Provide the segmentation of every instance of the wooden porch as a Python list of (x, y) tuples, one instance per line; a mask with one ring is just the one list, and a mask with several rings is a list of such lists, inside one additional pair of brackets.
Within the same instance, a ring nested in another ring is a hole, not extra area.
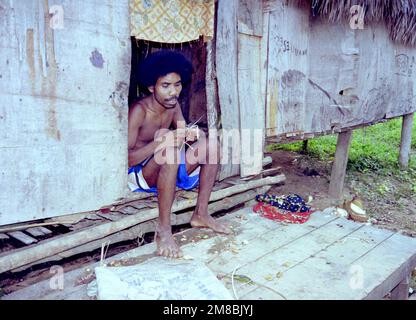
[[(329, 211), (315, 212), (305, 224), (286, 224), (269, 220), (253, 212), (251, 207), (246, 207), (219, 218), (230, 222), (235, 234), (228, 236), (218, 235), (209, 230), (201, 229), (189, 229), (175, 235), (187, 258), (202, 261), (212, 270), (236, 299), (382, 299), (389, 294), (391, 299), (407, 299), (408, 281), (411, 272), (416, 266), (416, 239), (364, 224), (331, 215)], [(52, 290), (49, 279), (2, 297), (5, 299), (93, 299), (87, 293), (88, 282), (94, 280), (92, 272), (99, 263), (65, 273), (63, 290)], [(156, 244), (152, 243), (110, 258), (105, 261), (109, 267), (137, 264), (153, 258)]]

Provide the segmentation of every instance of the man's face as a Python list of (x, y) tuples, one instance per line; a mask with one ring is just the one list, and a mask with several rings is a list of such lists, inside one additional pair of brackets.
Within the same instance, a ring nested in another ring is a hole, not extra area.
[(155, 100), (167, 109), (174, 108), (178, 102), (178, 100), (182, 87), (181, 78), (179, 74), (175, 73), (171, 73), (159, 78), (154, 86), (149, 87), (149, 91), (154, 95)]

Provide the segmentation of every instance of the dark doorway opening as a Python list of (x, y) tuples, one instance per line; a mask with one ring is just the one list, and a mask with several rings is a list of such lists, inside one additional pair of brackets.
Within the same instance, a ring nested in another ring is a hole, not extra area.
[(152, 53), (162, 49), (178, 51), (188, 58), (192, 64), (194, 72), (193, 71), (191, 83), (183, 88), (179, 101), (185, 118), (188, 123), (192, 123), (198, 120), (198, 125), (203, 128), (207, 128), (207, 103), (205, 87), (206, 65), (206, 45), (202, 38), (194, 41), (178, 44), (170, 44), (139, 40), (131, 37), (132, 52), (131, 71), (129, 95), (129, 106), (139, 99), (143, 98), (146, 94), (145, 90), (139, 86), (140, 75), (138, 72), (138, 67), (142, 60)]

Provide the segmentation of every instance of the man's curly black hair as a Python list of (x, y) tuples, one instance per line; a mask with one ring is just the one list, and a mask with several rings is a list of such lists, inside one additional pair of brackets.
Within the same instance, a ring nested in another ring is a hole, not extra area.
[(160, 50), (150, 55), (145, 59), (142, 62), (139, 66), (139, 82), (142, 87), (146, 88), (150, 86), (154, 86), (159, 78), (173, 72), (180, 75), (182, 83), (185, 85), (190, 81), (193, 70), (192, 65), (187, 58), (178, 52), (167, 50)]

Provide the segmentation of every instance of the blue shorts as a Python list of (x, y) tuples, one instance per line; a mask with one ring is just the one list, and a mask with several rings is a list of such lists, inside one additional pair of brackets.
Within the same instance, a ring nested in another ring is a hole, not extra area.
[[(143, 176), (142, 172), (142, 168), (150, 161), (153, 155), (138, 164), (129, 168), (128, 171), (128, 183), (129, 189), (133, 192), (144, 192), (157, 193), (157, 187), (149, 187), (146, 181)], [(176, 185), (178, 187), (185, 190), (190, 190), (198, 186), (199, 182), (199, 176), (200, 166), (196, 169), (189, 175), (187, 174), (185, 160), (185, 155), (184, 150), (181, 154), (181, 162), (179, 166), (178, 171)]]

